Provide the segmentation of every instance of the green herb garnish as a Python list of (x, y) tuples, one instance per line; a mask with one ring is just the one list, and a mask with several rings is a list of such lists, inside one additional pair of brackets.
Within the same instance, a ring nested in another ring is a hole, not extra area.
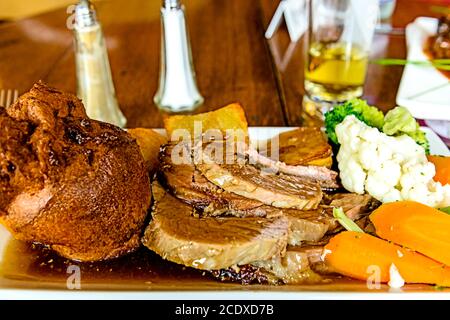
[(347, 216), (344, 212), (342, 208), (333, 208), (333, 215), (344, 228), (348, 231), (352, 231), (364, 233), (364, 231), (353, 221), (349, 218)]
[(434, 5), (430, 7), (430, 11), (437, 13), (446, 15), (450, 14), (450, 7), (440, 6)]
[(428, 67), (433, 67), (442, 70), (450, 70), (450, 59), (440, 59), (426, 60), (428, 61), (422, 60), (412, 60), (400, 59), (386, 58), (384, 59), (379, 59), (369, 61), (373, 63), (386, 66), (402, 66), (410, 64), (410, 65), (414, 65)]

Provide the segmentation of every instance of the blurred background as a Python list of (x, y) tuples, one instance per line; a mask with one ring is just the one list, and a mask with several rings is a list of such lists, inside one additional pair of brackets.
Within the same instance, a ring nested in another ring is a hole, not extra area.
[[(25, 0), (0, 0), (0, 20), (14, 20), (28, 17), (56, 9), (66, 7), (75, 2), (70, 0), (31, 0), (33, 1)], [(103, 0), (93, 0), (93, 2), (97, 3)]]
[[(202, 112), (215, 109), (231, 102), (240, 102), (245, 108), (250, 125), (265, 126), (292, 126), (309, 124), (301, 105), (305, 94), (303, 86), (304, 55), (301, 41), (291, 42), (284, 22), (270, 40), (265, 39), (264, 34), (279, 4), (280, 0), (185, 0), (187, 25), (189, 30), (192, 53), (199, 89), (206, 101), (196, 112)], [(15, 89), (21, 94), (29, 90), (32, 85), (40, 79), (62, 90), (75, 93), (76, 86), (73, 31), (67, 28), (67, 22), (71, 15), (67, 9), (75, 0), (0, 0), (0, 85), (0, 89)], [(161, 0), (94, 0), (105, 37), (113, 79), (120, 108), (128, 120), (128, 127), (161, 127), (162, 117), (153, 102), (159, 79), (161, 31), (160, 22)], [(397, 0), (391, 21), (393, 30), (375, 33), (370, 54), (370, 59), (389, 58), (405, 59), (406, 55), (405, 27), (419, 16), (438, 17), (443, 15), (430, 9), (434, 6), (450, 6), (450, 0)], [(371, 63), (364, 88), (364, 99), (386, 111), (395, 106), (395, 101), (403, 70), (402, 66), (382, 67)]]

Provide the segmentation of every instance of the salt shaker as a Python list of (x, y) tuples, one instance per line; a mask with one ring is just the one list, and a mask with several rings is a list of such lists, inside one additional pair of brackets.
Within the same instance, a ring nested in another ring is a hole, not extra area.
[(101, 26), (97, 19), (95, 7), (87, 0), (81, 0), (75, 7), (75, 22), (74, 26), (76, 71), (77, 81), (77, 95), (84, 103), (87, 113), (90, 118), (110, 123), (123, 128), (126, 124), (126, 119), (119, 108), (115, 93), (105, 41)]
[(203, 103), (203, 97), (201, 96), (197, 87), (191, 52), (189, 39), (186, 25), (184, 7), (179, 0), (163, 0), (161, 11), (161, 28), (162, 32), (159, 87), (154, 99), (155, 104), (161, 109), (168, 112), (182, 112), (191, 111)]

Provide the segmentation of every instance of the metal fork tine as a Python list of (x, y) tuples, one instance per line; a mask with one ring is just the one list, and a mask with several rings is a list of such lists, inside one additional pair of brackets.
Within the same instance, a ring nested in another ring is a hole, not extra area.
[(10, 106), (11, 102), (12, 95), (12, 91), (13, 90), (9, 89), (8, 88), (7, 95), (5, 106), (6, 108)]
[(6, 90), (2, 89), (0, 91), (0, 107), (4, 107), (5, 91)]
[(14, 90), (13, 103), (17, 100), (19, 95), (19, 91), (18, 90)]
[(5, 90), (7, 89), (1, 89), (0, 92), (0, 107), (4, 107), (7, 108), (17, 100), (19, 96), (19, 91), (16, 89), (11, 89)]

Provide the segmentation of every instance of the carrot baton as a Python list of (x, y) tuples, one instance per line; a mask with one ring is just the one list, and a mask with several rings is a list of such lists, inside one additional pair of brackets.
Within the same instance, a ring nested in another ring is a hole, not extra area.
[(326, 263), (339, 273), (350, 277), (362, 280), (368, 280), (372, 275), (374, 268), (378, 266), (380, 282), (387, 283), (390, 279), (390, 268), (394, 264), (403, 279), (408, 283), (414, 283), (435, 284), (441, 286), (450, 286), (450, 268), (422, 255), (381, 239), (375, 237), (368, 234), (350, 231), (346, 231), (334, 236), (325, 247), (324, 258)]
[(419, 252), (450, 267), (450, 215), (428, 206), (412, 201), (401, 201), (392, 203), (384, 204), (377, 209), (370, 215), (370, 219), (374, 225), (378, 236), (382, 238)]

